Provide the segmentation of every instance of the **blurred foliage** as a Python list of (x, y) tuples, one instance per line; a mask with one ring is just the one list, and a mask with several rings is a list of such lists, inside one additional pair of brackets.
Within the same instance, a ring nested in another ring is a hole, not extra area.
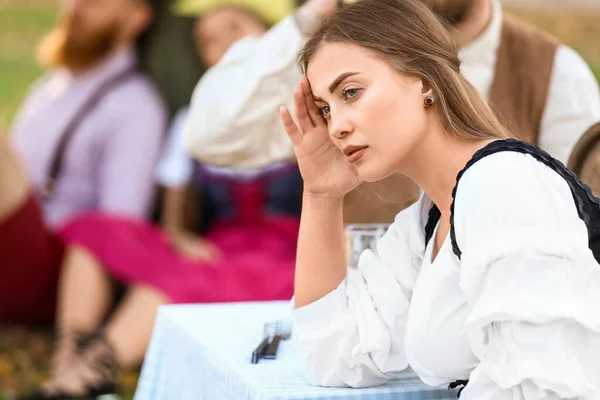
[[(48, 366), (53, 348), (53, 332), (50, 328), (42, 329), (28, 329), (20, 327), (0, 327), (0, 400), (10, 400), (17, 396), (26, 394), (39, 387), (46, 377)], [(118, 380), (123, 400), (132, 400), (137, 383), (138, 375), (137, 369), (119, 372)]]
[(0, 126), (7, 126), (18, 107), (29, 86), (40, 75), (41, 70), (33, 58), (38, 40), (50, 29), (56, 19), (57, 9), (55, 2), (46, 0), (34, 1), (14, 1), (0, 0)]
[(589, 64), (596, 77), (600, 82), (600, 46), (598, 43), (600, 40), (600, 8), (592, 9), (588, 10), (564, 8), (559, 9), (553, 8), (546, 9), (540, 8), (520, 8), (513, 6), (507, 7), (510, 12), (518, 16), (523, 20), (531, 23), (551, 33), (560, 38), (562, 42), (572, 47), (581, 54)]

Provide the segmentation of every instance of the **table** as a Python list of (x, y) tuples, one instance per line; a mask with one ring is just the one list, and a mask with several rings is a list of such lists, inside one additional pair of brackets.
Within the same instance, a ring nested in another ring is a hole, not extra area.
[(304, 400), (403, 400), (456, 399), (456, 392), (424, 385), (413, 372), (408, 371), (405, 377), (381, 387), (364, 389), (314, 387), (307, 384), (303, 374), (303, 367), (292, 340), (281, 342), (276, 360), (261, 360), (259, 364), (251, 364), (250, 359), (252, 351), (263, 338), (263, 323), (289, 317), (289, 302), (265, 302), (260, 303), (242, 303), (164, 306), (159, 309), (153, 335), (143, 367), (134, 400)]

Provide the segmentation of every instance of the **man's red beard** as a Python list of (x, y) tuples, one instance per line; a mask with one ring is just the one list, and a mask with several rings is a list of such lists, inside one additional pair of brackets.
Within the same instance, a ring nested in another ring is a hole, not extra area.
[(40, 43), (38, 50), (38, 58), (41, 65), (48, 68), (60, 66), (79, 71), (88, 69), (96, 64), (111, 52), (116, 47), (118, 32), (116, 23), (101, 30), (93, 32), (73, 16), (64, 16), (59, 23)]

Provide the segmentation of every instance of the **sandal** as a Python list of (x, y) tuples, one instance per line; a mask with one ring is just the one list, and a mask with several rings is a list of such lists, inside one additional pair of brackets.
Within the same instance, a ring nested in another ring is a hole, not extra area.
[(28, 396), (20, 398), (20, 400), (120, 400), (121, 398), (117, 393), (116, 385), (106, 385), (96, 388), (91, 388), (89, 392), (82, 395), (77, 396), (61, 393), (48, 394), (42, 391), (36, 392)]
[(79, 342), (83, 347), (77, 352), (77, 356), (71, 365), (55, 372), (51, 382), (47, 387), (21, 400), (95, 400), (101, 396), (110, 396), (115, 399), (121, 398), (117, 395), (117, 386), (114, 378), (117, 362), (113, 349), (100, 332)]
[(92, 335), (76, 331), (66, 331), (68, 332), (59, 333), (55, 340), (54, 352), (50, 364), (50, 374), (51, 380), (53, 375), (60, 374), (61, 371), (73, 364), (80, 355), (83, 349), (92, 336)]

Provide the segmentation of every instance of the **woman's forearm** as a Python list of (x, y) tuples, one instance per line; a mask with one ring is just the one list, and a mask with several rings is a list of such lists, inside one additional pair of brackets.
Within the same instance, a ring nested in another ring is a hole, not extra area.
[(347, 269), (343, 221), (343, 199), (309, 194), (304, 193), (297, 253), (295, 288), (295, 304), (297, 308), (307, 305), (323, 297), (332, 291), (345, 279)]

